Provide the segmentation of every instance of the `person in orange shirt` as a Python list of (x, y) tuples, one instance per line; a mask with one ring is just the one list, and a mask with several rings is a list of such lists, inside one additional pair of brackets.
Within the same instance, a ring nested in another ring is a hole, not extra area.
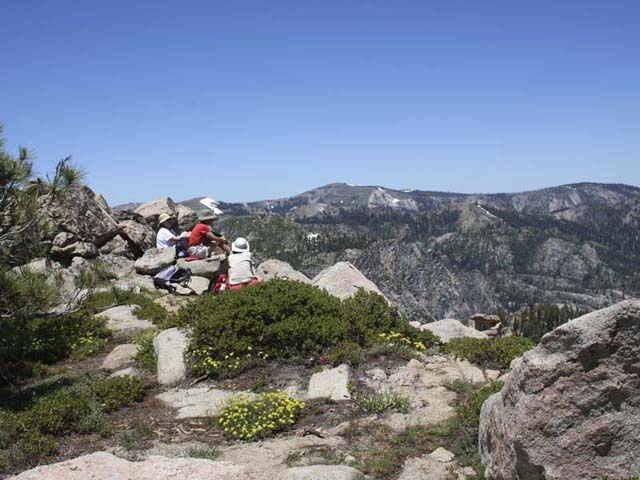
[(216, 218), (214, 214), (208, 213), (200, 216), (198, 222), (191, 231), (188, 244), (188, 252), (190, 257), (205, 258), (211, 256), (212, 248), (215, 244), (222, 249), (228, 255), (231, 250), (224, 236), (216, 232), (212, 231), (211, 226), (213, 222)]

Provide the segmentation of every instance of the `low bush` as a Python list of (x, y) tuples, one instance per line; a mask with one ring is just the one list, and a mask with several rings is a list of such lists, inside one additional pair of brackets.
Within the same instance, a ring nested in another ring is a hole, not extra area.
[(530, 339), (522, 337), (513, 336), (493, 339), (463, 338), (455, 338), (450, 340), (444, 347), (444, 351), (452, 354), (458, 357), (487, 368), (508, 369), (512, 360), (523, 355), (527, 351), (533, 348), (534, 344)]
[(410, 402), (407, 396), (392, 392), (383, 392), (376, 394), (369, 394), (363, 393), (357, 394), (354, 398), (355, 404), (367, 413), (372, 413), (379, 414), (389, 410), (393, 410), (402, 413), (408, 413), (410, 409)]
[(182, 309), (177, 316), (179, 324), (191, 325), (192, 333), (188, 356), (192, 370), (199, 375), (206, 374), (217, 377), (234, 375), (267, 358), (317, 358), (333, 349), (331, 359), (336, 362), (347, 361), (359, 362), (360, 353), (356, 347), (367, 347), (376, 343), (380, 333), (395, 331), (415, 342), (427, 344), (436, 340), (432, 335), (412, 328), (381, 296), (361, 291), (344, 302), (315, 287), (285, 280), (271, 280), (251, 288), (227, 292), (217, 297), (201, 296)]
[(32, 465), (55, 452), (57, 445), (56, 437), (73, 432), (99, 432), (105, 427), (105, 414), (144, 399), (145, 387), (140, 379), (128, 377), (105, 378), (81, 377), (74, 380), (67, 379), (45, 382), (40, 389), (33, 390), (36, 394), (35, 398), (22, 398), (5, 404), (14, 408), (0, 409), (0, 465), (4, 464), (2, 473), (8, 473), (16, 469)]
[(154, 338), (158, 335), (158, 331), (148, 331), (136, 335), (133, 339), (133, 343), (137, 344), (139, 348), (136, 356), (136, 360), (139, 366), (145, 370), (152, 373), (156, 373), (157, 369), (157, 360), (153, 343)]
[(70, 314), (57, 316), (45, 316), (26, 319), (19, 322), (11, 318), (0, 318), (0, 329), (3, 333), (0, 339), (0, 359), (10, 365), (18, 365), (30, 362), (49, 363), (68, 357), (75, 353), (79, 357), (99, 349), (111, 335), (106, 327), (104, 321), (93, 317), (91, 313), (85, 310), (81, 310)]
[(289, 397), (285, 392), (275, 391), (261, 394), (255, 400), (249, 400), (241, 394), (228, 400), (227, 405), (221, 413), (218, 419), (218, 423), (225, 435), (231, 438), (242, 440), (255, 440), (267, 437), (285, 429), (294, 424), (304, 407), (304, 402)]

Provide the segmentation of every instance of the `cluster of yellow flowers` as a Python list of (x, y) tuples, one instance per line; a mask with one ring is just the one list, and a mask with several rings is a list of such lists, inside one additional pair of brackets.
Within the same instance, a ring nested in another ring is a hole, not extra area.
[(225, 354), (214, 357), (212, 353), (214, 348), (209, 346), (192, 350), (190, 353), (193, 358), (193, 366), (198, 370), (212, 374), (218, 373), (222, 371), (232, 371), (237, 370), (248, 363), (252, 360), (259, 359), (265, 360), (269, 358), (268, 354), (261, 351), (254, 353), (252, 346), (248, 346), (244, 352), (238, 353), (233, 351)]
[(388, 333), (381, 333), (377, 336), (382, 340), (394, 343), (403, 344), (416, 350), (425, 351), (426, 347), (424, 343), (420, 341), (414, 341), (410, 338), (399, 333), (392, 331)]
[(279, 390), (261, 394), (253, 400), (249, 400), (246, 396), (241, 394), (233, 397), (227, 401), (227, 405), (219, 416), (218, 422), (227, 437), (243, 440), (253, 440), (262, 438), (282, 430), (295, 423), (304, 406), (304, 402), (290, 398), (284, 391)]
[(80, 359), (98, 352), (106, 342), (105, 340), (95, 337), (92, 332), (87, 334), (87, 335), (79, 337), (71, 346), (71, 358), (76, 359)]

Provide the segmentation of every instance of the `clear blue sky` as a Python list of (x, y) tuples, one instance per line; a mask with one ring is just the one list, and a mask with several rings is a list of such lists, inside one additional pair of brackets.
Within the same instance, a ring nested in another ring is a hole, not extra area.
[(0, 114), (11, 149), (23, 144), (37, 152), (40, 172), (51, 169), (57, 159), (70, 155), (89, 172), (88, 183), (112, 203), (149, 200), (166, 194), (178, 200), (204, 195), (231, 202), (288, 196), (333, 181), (465, 192), (516, 191), (583, 180), (640, 184), (640, 2), (633, 0), (476, 1), (272, 0), (254, 1), (4, 0), (0, 14), (1, 49)]

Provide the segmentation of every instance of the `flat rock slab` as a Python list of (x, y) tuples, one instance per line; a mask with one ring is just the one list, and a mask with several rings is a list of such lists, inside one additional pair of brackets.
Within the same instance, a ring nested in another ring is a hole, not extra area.
[(133, 312), (139, 307), (136, 305), (123, 305), (108, 309), (95, 315), (94, 318), (99, 317), (103, 317), (107, 319), (107, 327), (113, 332), (116, 337), (122, 337), (137, 332), (156, 328), (154, 324), (147, 320), (141, 320), (137, 318)]
[(185, 379), (187, 372), (184, 354), (188, 346), (188, 338), (186, 333), (177, 328), (173, 328), (162, 331), (154, 338), (153, 344), (157, 360), (157, 379), (159, 384), (164, 385), (170, 385), (178, 383)]
[(334, 401), (349, 400), (351, 396), (347, 386), (350, 379), (351, 373), (350, 367), (344, 363), (335, 368), (313, 374), (310, 380), (307, 395), (307, 399), (324, 398), (329, 398)]
[(201, 480), (253, 480), (254, 478), (245, 467), (223, 462), (191, 458), (170, 458), (159, 456), (151, 456), (146, 460), (139, 462), (131, 462), (105, 452), (98, 452), (63, 462), (37, 467), (10, 478), (14, 480), (126, 480), (174, 480), (178, 479)]
[(359, 471), (351, 467), (342, 465), (315, 465), (311, 466), (289, 468), (278, 477), (278, 480), (359, 480), (364, 479), (364, 475)]
[(176, 419), (213, 416), (217, 416), (220, 409), (230, 397), (242, 393), (249, 398), (253, 398), (256, 396), (250, 393), (225, 390), (204, 386), (185, 389), (174, 389), (158, 395), (155, 397), (168, 406), (178, 410)]
[(138, 368), (134, 367), (128, 367), (117, 371), (110, 375), (110, 377), (116, 377), (127, 376), (137, 378), (142, 378), (142, 374)]
[(407, 459), (398, 480), (464, 480), (466, 476), (461, 469), (457, 467), (455, 463), (443, 462), (433, 459), (429, 454), (421, 457)]
[(287, 461), (293, 453), (302, 453), (304, 457), (321, 447), (331, 450), (339, 450), (344, 447), (344, 441), (342, 437), (330, 435), (320, 438), (310, 435), (306, 436), (290, 435), (288, 436), (280, 436), (255, 442), (245, 442), (232, 444), (224, 448), (220, 459), (234, 464), (243, 465), (259, 480), (271, 480), (278, 479), (287, 469)]
[(108, 370), (115, 370), (120, 369), (134, 362), (139, 350), (139, 346), (135, 344), (123, 344), (117, 346), (107, 355), (102, 364), (102, 368)]

